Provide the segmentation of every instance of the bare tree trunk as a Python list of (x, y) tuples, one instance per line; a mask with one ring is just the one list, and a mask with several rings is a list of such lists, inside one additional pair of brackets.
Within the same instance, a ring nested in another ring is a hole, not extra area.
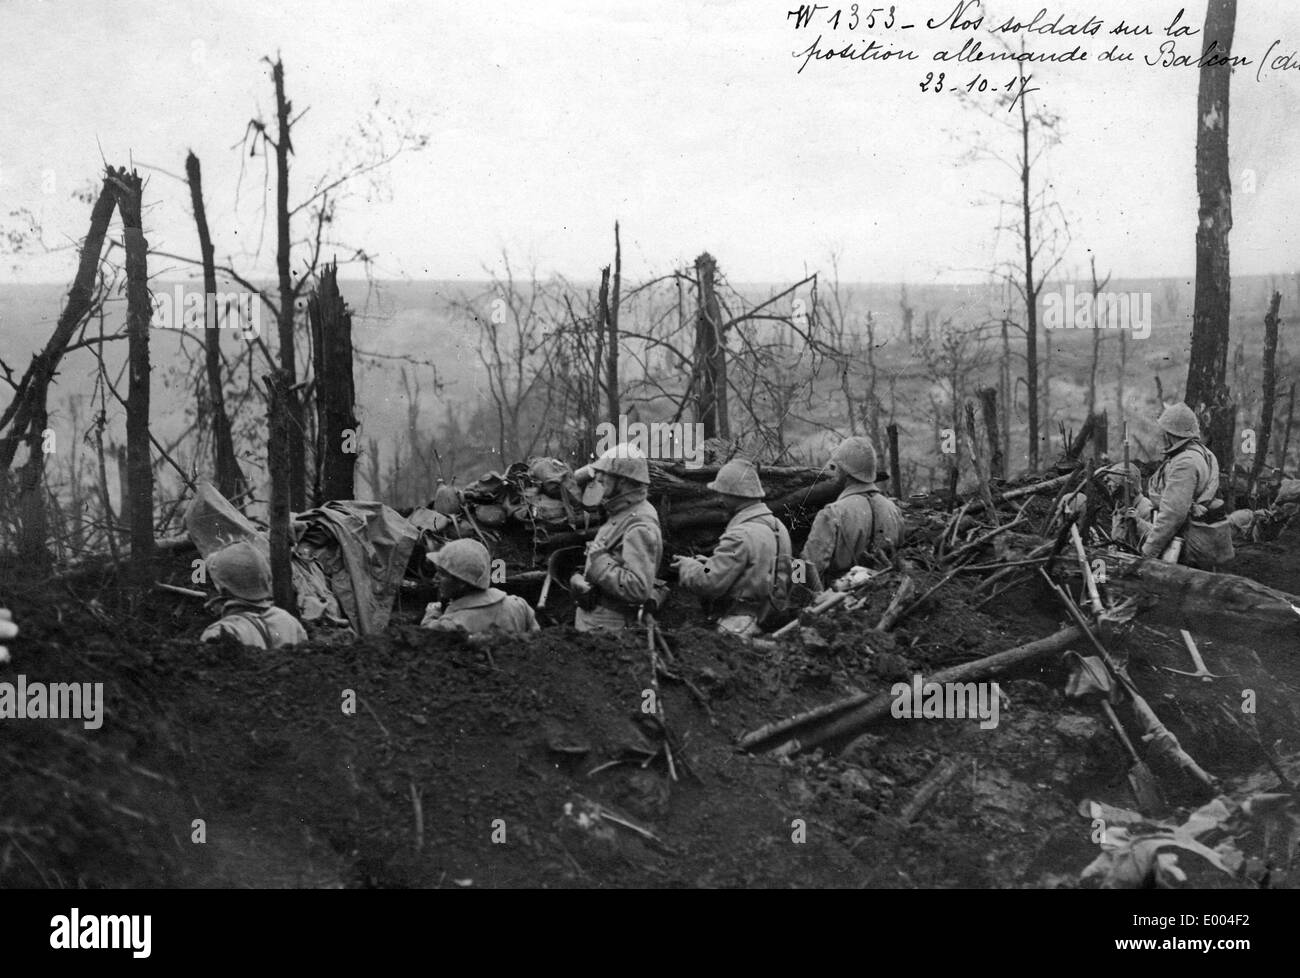
[[(1029, 135), (1030, 127), (1025, 100), (1022, 96), (1019, 101), (1020, 105), (1022, 148), (1020, 175), (1021, 186), (1022, 238), (1024, 261), (1024, 286), (1026, 310), (1026, 332), (1029, 462), (1030, 470), (1037, 470), (1040, 458), (1040, 430), (1038, 405), (1039, 385), (1037, 340), (1037, 289), (1034, 276), (1034, 258), (1031, 189), (1031, 159), (1029, 149)], [(1022, 88), (1024, 84), (1024, 63), (1017, 62)]]
[(1284, 434), (1281, 452), (1277, 460), (1277, 466), (1285, 473), (1295, 407), (1296, 385), (1293, 381), (1290, 389), (1287, 420), (1284, 430)]
[(1256, 482), (1263, 468), (1268, 452), (1274, 420), (1276, 392), (1276, 357), (1279, 327), (1280, 292), (1274, 292), (1265, 319), (1265, 333), (1263, 359), (1262, 400), (1260, 428), (1247, 489), (1247, 494), (1253, 505)]
[(1090, 257), (1092, 307), (1093, 311), (1092, 359), (1089, 378), (1088, 401), (1088, 414), (1095, 414), (1097, 410), (1097, 376), (1099, 367), (1101, 336), (1101, 325), (1096, 320), (1098, 306), (1097, 299), (1100, 292), (1108, 283), (1110, 278), (1109, 273), (1103, 282), (1099, 283), (1097, 277), (1095, 257), (1095, 252)]
[(277, 112), (277, 139), (272, 143), (276, 156), (277, 190), (276, 220), (277, 228), (277, 251), (276, 255), (279, 301), (277, 315), (280, 367), (286, 381), (283, 402), (289, 423), (289, 436), (285, 449), (289, 454), (289, 506), (298, 512), (305, 508), (306, 490), (305, 409), (296, 386), (297, 378), (294, 330), (296, 292), (290, 272), (291, 252), (289, 201), (289, 155), (293, 150), (290, 132), (290, 118), (292, 103), (286, 98), (283, 65), (278, 58), (272, 65)]
[[(1185, 400), (1195, 410), (1206, 413), (1210, 421), (1206, 445), (1217, 454), (1221, 468), (1230, 456), (1234, 422), (1225, 381), (1229, 340), (1230, 282), (1229, 234), (1232, 226), (1231, 181), (1229, 166), (1229, 101), (1231, 66), (1227, 64), (1201, 67), (1198, 93), (1196, 167), (1199, 204), (1196, 238), (1196, 279), (1192, 337)], [(1216, 56), (1230, 57), (1235, 30), (1237, 0), (1208, 0), (1203, 38), (1206, 45), (1217, 41)]]
[(221, 373), (220, 333), (215, 295), (217, 290), (213, 247), (208, 226), (202, 192), (200, 161), (191, 150), (186, 159), (186, 172), (191, 194), (191, 200), (199, 238), (200, 254), (203, 265), (205, 330), (204, 334), (206, 375), (213, 422), (213, 447), (216, 484), (222, 495), (232, 500), (242, 496), (245, 483), (235, 455), (230, 421), (226, 411)]
[(372, 437), (367, 442), (367, 460), (368, 480), (372, 495), (378, 502), (382, 497), (380, 447), (378, 440)]
[(609, 421), (617, 427), (620, 411), (619, 368), (619, 329), (618, 324), (621, 293), (621, 245), (619, 233), (619, 225), (616, 220), (614, 228), (615, 238), (615, 253), (612, 288), (605, 311), (608, 330), (607, 353), (607, 400)]
[(320, 272), (319, 283), (307, 304), (317, 365), (317, 465), (321, 474), (316, 500), (317, 505), (332, 500), (355, 498), (355, 463), (357, 451), (357, 422), (354, 413), (353, 349), (351, 316), (337, 285), (337, 266), (326, 263)]
[(114, 445), (114, 452), (119, 488), (119, 503), (118, 526), (113, 529), (120, 538), (120, 542), (123, 547), (129, 546), (130, 541), (129, 528), (132, 524), (132, 513), (133, 509), (130, 489), (128, 456), (126, 446), (120, 445)]
[(28, 458), (21, 472), (18, 495), (22, 524), (19, 552), (24, 568), (36, 578), (44, 577), (50, 568), (49, 529), (44, 487), (45, 455), (43, 448), (43, 433), (49, 423), (44, 397), (34, 407), (27, 438)]
[(878, 374), (875, 359), (875, 321), (872, 313), (868, 312), (866, 321), (867, 341), (868, 339), (867, 354), (868, 375), (870, 379), (870, 388), (869, 401), (864, 405), (869, 413), (864, 422), (864, 426), (869, 432), (874, 446), (880, 446), (879, 413), (879, 401), (877, 397), (878, 383)]
[(1002, 430), (1002, 448), (1004, 460), (1011, 457), (1010, 437), (1011, 419), (1014, 412), (1014, 398), (1015, 394), (1011, 378), (1011, 352), (1009, 336), (1010, 322), (1004, 318), (1001, 323), (1001, 336), (1003, 351), (1003, 357), (999, 372), (1000, 398), (1004, 411)]
[(129, 378), (126, 425), (128, 478), (131, 504), (130, 521), (132, 582), (139, 588), (151, 587), (153, 580), (153, 473), (150, 452), (150, 376), (149, 331), (152, 314), (147, 271), (147, 244), (142, 231), (142, 181), (137, 172), (121, 168), (110, 176), (124, 232), (128, 311), (127, 315)]
[(1125, 404), (1125, 388), (1127, 365), (1127, 330), (1119, 330), (1119, 359), (1117, 373), (1117, 381), (1116, 404), (1121, 430), (1127, 424)]
[(986, 387), (979, 390), (978, 394), (981, 404), (982, 416), (990, 458), (989, 469), (991, 479), (1006, 479), (1005, 458), (1002, 449), (997, 414), (997, 388)]
[(695, 266), (699, 289), (696, 334), (695, 359), (702, 367), (699, 393), (697, 400), (697, 420), (703, 424), (706, 438), (730, 438), (727, 401), (726, 351), (721, 329), (722, 325), (720, 308), (714, 289), (716, 262), (706, 251), (697, 258)]
[(887, 427), (887, 436), (889, 444), (890, 470), (893, 492), (896, 497), (901, 498), (905, 495), (901, 477), (899, 450), (899, 429), (896, 423), (891, 422)]
[(610, 289), (611, 270), (609, 266), (604, 266), (601, 271), (601, 277), (597, 299), (596, 346), (591, 387), (593, 407), (591, 414), (594, 429), (596, 419), (600, 417), (599, 392), (602, 382), (600, 377), (602, 366), (606, 367), (603, 385), (606, 389), (606, 409), (609, 421), (617, 426), (618, 416), (618, 398), (616, 388), (611, 389), (610, 385), (611, 379), (608, 364), (616, 358), (617, 353), (606, 356), (606, 338), (611, 336), (610, 325), (611, 318), (609, 297)]
[(269, 536), (273, 597), (275, 604), (290, 613), (297, 613), (291, 567), (292, 533), (290, 523), (291, 506), (289, 489), (290, 463), (287, 443), (294, 438), (285, 404), (288, 380), (283, 371), (278, 371), (264, 378), (268, 395), (268, 464), (271, 478), (270, 519)]

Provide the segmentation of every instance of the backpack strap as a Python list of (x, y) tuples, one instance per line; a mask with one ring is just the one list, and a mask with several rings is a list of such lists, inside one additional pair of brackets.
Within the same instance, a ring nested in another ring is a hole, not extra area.
[(235, 616), (246, 620), (250, 622), (263, 639), (267, 649), (273, 649), (274, 643), (270, 630), (260, 617), (248, 612), (235, 612)]

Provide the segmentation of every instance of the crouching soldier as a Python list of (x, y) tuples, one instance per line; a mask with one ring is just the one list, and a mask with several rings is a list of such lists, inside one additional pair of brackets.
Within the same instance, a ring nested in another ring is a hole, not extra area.
[(815, 591), (825, 588), (855, 565), (865, 565), (873, 554), (890, 551), (901, 543), (904, 527), (902, 515), (896, 504), (877, 488), (877, 461), (874, 447), (868, 438), (856, 436), (842, 441), (833, 452), (827, 466), (831, 479), (844, 479), (844, 487), (835, 501), (821, 509), (814, 521), (801, 555), (810, 576), (809, 586)]
[(762, 500), (765, 494), (757, 471), (750, 461), (734, 460), (723, 465), (714, 481), (707, 486), (720, 495), (731, 517), (712, 555), (706, 559), (678, 555), (673, 562), (683, 589), (713, 603), (721, 612), (717, 630), (744, 636), (754, 635), (785, 597), (778, 592), (788, 591), (792, 559), (790, 534)]
[(272, 603), (271, 570), (268, 558), (250, 542), (238, 542), (225, 547), (206, 559), (208, 576), (219, 593), (208, 601), (209, 610), (220, 607), (222, 617), (203, 632), (200, 638), (205, 642), (216, 641), (225, 636), (231, 636), (242, 645), (260, 649), (291, 647), (307, 640), (305, 629), (295, 617)]
[[(1142, 537), (1141, 554), (1208, 570), (1232, 559), (1234, 555), (1227, 515), (1220, 493), (1220, 472), (1217, 459), (1201, 441), (1199, 423), (1193, 411), (1185, 403), (1175, 403), (1164, 410), (1157, 423), (1164, 436), (1164, 460), (1148, 482), (1150, 501), (1155, 508), (1154, 519), (1149, 522), (1135, 509), (1131, 514)], [(1179, 546), (1171, 547), (1178, 540)]]
[(463, 631), (474, 637), (496, 630), (509, 634), (519, 634), (540, 630), (533, 611), (523, 599), (490, 586), (490, 555), (485, 546), (477, 540), (462, 539), (449, 542), (436, 552), (428, 554), (426, 559), (437, 568), (436, 578), (440, 600), (427, 606), (421, 626), (438, 631)]
[(648, 463), (639, 450), (622, 443), (608, 450), (590, 466), (597, 487), (596, 494), (608, 517), (588, 546), (584, 570), (572, 576), (569, 583), (578, 603), (574, 626), (580, 631), (618, 630), (636, 623), (638, 609), (655, 597), (655, 579), (662, 556), (662, 536), (657, 512), (647, 499), (650, 481)]

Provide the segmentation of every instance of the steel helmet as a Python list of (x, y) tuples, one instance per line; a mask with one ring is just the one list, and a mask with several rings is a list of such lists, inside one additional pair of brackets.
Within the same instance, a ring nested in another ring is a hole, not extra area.
[(621, 443), (606, 450), (591, 466), (593, 470), (629, 479), (644, 485), (650, 485), (648, 464), (643, 452), (633, 444)]
[(1198, 420), (1194, 412), (1184, 403), (1178, 402), (1167, 407), (1161, 415), (1158, 421), (1158, 427), (1164, 432), (1175, 438), (1201, 438), (1201, 433)]
[(734, 459), (721, 467), (715, 479), (708, 484), (707, 488), (716, 492), (732, 496), (753, 499), (762, 499), (765, 495), (757, 469), (751, 461), (742, 459)]
[(219, 590), (235, 597), (249, 601), (264, 601), (272, 599), (271, 570), (268, 558), (254, 545), (246, 541), (241, 541), (222, 548), (207, 559), (207, 569), (212, 580)]
[(869, 438), (858, 436), (853, 436), (842, 441), (833, 452), (830, 460), (851, 477), (865, 483), (876, 482), (877, 468), (876, 452)]
[(427, 560), (436, 567), (445, 571), (452, 576), (481, 590), (487, 589), (490, 585), (490, 556), (486, 547), (477, 540), (460, 539), (448, 542), (439, 550), (427, 555)]

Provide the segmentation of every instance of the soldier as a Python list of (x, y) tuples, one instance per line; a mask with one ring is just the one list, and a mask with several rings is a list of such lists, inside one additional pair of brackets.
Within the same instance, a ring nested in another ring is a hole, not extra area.
[(722, 466), (716, 478), (707, 487), (721, 495), (731, 518), (710, 558), (677, 556), (672, 559), (683, 589), (715, 604), (722, 611), (717, 630), (750, 637), (760, 631), (760, 626), (784, 599), (780, 591), (788, 591), (792, 551), (789, 532), (762, 500), (765, 494), (754, 463), (744, 460), (733, 460)]
[(896, 504), (877, 488), (877, 463), (875, 450), (869, 438), (855, 436), (844, 440), (836, 447), (827, 466), (831, 478), (844, 478), (844, 488), (834, 502), (822, 508), (815, 519), (801, 555), (810, 576), (809, 586), (815, 591), (826, 587), (852, 567), (866, 562), (871, 554), (896, 547), (901, 543), (904, 529), (902, 514)]
[(540, 630), (531, 607), (523, 599), (490, 586), (490, 555), (485, 546), (477, 540), (460, 539), (449, 542), (436, 552), (428, 554), (426, 558), (437, 570), (437, 584), (441, 601), (428, 604), (421, 626), (438, 631), (463, 631), (474, 637), (496, 629), (511, 635)]
[(199, 640), (205, 642), (216, 641), (225, 636), (233, 637), (242, 645), (260, 649), (291, 647), (307, 640), (306, 631), (296, 617), (272, 604), (271, 570), (268, 558), (252, 543), (241, 541), (222, 548), (206, 560), (208, 575), (219, 593), (207, 602), (209, 609), (220, 606), (222, 617), (203, 632)]
[[(1203, 544), (1207, 537), (1197, 534), (1187, 536), (1192, 522), (1204, 524), (1222, 521), (1226, 515), (1220, 497), (1220, 472), (1217, 460), (1201, 441), (1199, 423), (1193, 411), (1182, 402), (1168, 406), (1157, 421), (1165, 440), (1164, 460), (1148, 482), (1150, 502), (1155, 508), (1154, 521), (1149, 521), (1135, 510), (1130, 512), (1139, 531), (1143, 535), (1141, 550), (1144, 556), (1178, 560), (1191, 566), (1209, 569), (1232, 557), (1229, 528), (1223, 534), (1229, 542), (1225, 553), (1213, 549), (1214, 531), (1209, 532), (1210, 547)], [(1185, 540), (1184, 545), (1170, 552), (1169, 547), (1176, 540)]]
[(662, 556), (662, 536), (657, 512), (647, 499), (650, 480), (648, 464), (643, 454), (633, 446), (621, 443), (608, 450), (589, 467), (597, 486), (594, 501), (589, 494), (585, 499), (602, 504), (608, 517), (588, 547), (584, 570), (571, 576), (570, 585), (578, 601), (574, 626), (580, 631), (617, 630), (635, 623), (638, 609), (654, 597), (655, 579)]

